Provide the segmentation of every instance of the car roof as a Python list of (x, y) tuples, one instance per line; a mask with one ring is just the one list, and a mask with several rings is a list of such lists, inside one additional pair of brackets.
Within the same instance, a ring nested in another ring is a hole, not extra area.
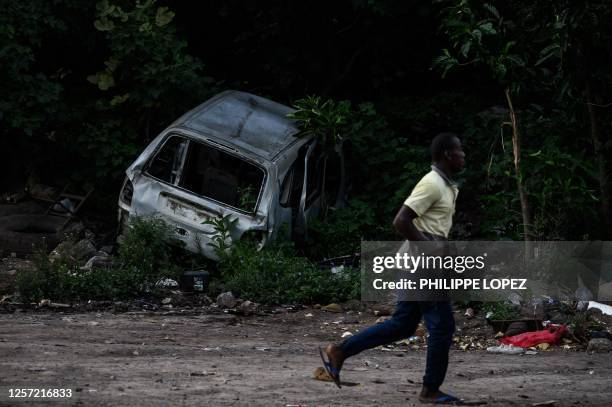
[(294, 137), (299, 131), (294, 122), (287, 118), (287, 114), (296, 111), (289, 107), (262, 97), (245, 92), (235, 91), (224, 91), (188, 112), (176, 121), (173, 125), (187, 128), (213, 137), (228, 144), (249, 152), (268, 160), (272, 160), (292, 145), (301, 145), (300, 138)]

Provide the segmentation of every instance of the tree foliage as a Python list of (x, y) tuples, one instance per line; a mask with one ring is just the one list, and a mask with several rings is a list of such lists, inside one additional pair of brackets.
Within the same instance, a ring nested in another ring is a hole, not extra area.
[[(85, 2), (72, 0), (5, 0), (0, 17), (0, 117), (0, 150), (8, 153), (2, 163), (4, 189), (18, 189), (27, 179), (62, 186), (68, 183), (95, 185), (98, 207), (112, 213), (124, 170), (154, 136), (180, 115), (222, 89), (246, 90), (289, 105), (298, 99), (296, 117), (312, 131), (323, 130), (326, 145), (347, 144), (352, 204), (317, 230), (322, 241), (333, 242), (346, 231), (371, 237), (394, 238), (390, 225), (392, 217), (418, 179), (429, 170), (428, 143), (437, 132), (452, 130), (463, 135), (468, 165), (462, 179), (455, 225), (458, 238), (520, 238), (521, 218), (503, 91), (510, 88), (522, 141), (522, 181), (533, 210), (533, 227), (536, 238), (565, 238), (604, 237), (606, 227), (602, 215), (612, 196), (610, 185), (612, 102), (611, 6), (604, 0), (577, 2), (569, 0), (530, 2), (526, 0), (478, 2), (471, 0), (441, 0), (434, 3), (392, 0), (341, 0), (334, 2), (290, 2), (272, 0), (263, 4), (238, 0), (193, 3), (146, 0), (105, 0)], [(320, 255), (330, 256), (333, 250), (321, 246)]]

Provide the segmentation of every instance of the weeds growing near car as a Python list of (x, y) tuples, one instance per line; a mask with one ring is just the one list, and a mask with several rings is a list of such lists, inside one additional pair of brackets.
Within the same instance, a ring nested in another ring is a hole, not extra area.
[(62, 300), (116, 299), (134, 297), (144, 292), (154, 290), (154, 283), (163, 277), (178, 278), (181, 269), (172, 263), (170, 229), (162, 220), (151, 218), (131, 218), (130, 225), (123, 237), (118, 256), (109, 267), (85, 269), (70, 256), (60, 256), (50, 260), (45, 250), (37, 252), (34, 259), (35, 267), (18, 275), (16, 285), (21, 297), (25, 301), (37, 301), (43, 298)]
[(290, 243), (277, 243), (259, 249), (257, 243), (245, 239), (228, 245), (228, 239), (236, 222), (228, 216), (207, 222), (214, 227), (211, 245), (219, 258), (218, 268), (220, 272), (212, 286), (223, 286), (223, 290), (230, 290), (244, 298), (266, 304), (299, 303), (308, 304), (333, 302), (357, 298), (360, 292), (360, 276), (358, 270), (347, 268), (334, 273), (328, 268), (322, 269), (306, 257), (299, 256)]
[(224, 288), (238, 294), (243, 298), (263, 303), (272, 304), (295, 303), (307, 304), (339, 302), (358, 297), (360, 292), (360, 275), (357, 269), (345, 268), (335, 273), (328, 268), (320, 268), (307, 258), (298, 256), (293, 247), (286, 245), (279, 245), (269, 246), (258, 251), (252, 242), (239, 242), (234, 245), (231, 254), (224, 257), (219, 264)]

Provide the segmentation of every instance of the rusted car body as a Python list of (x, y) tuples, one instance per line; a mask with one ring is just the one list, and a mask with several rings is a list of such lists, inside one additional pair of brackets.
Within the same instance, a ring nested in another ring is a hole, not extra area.
[(204, 221), (229, 215), (237, 222), (230, 239), (240, 239), (247, 233), (262, 246), (279, 237), (279, 231), (284, 230), (282, 238), (303, 239), (307, 229), (305, 225), (329, 205), (336, 205), (343, 201), (345, 184), (340, 166), (343, 159), (326, 154), (312, 137), (297, 137), (298, 129), (293, 121), (286, 117), (293, 109), (281, 104), (245, 92), (225, 91), (185, 114), (160, 133), (148, 146), (128, 169), (119, 198), (119, 222), (124, 225), (130, 216), (159, 216), (174, 228), (177, 239), (183, 242), (187, 250), (201, 253), (210, 258), (216, 258), (213, 248), (209, 244), (215, 229)]

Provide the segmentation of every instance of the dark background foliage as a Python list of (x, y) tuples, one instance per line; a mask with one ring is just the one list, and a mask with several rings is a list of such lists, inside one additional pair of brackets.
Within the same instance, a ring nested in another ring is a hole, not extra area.
[[(362, 237), (388, 237), (393, 214), (421, 175), (429, 170), (428, 143), (437, 132), (450, 130), (462, 134), (468, 162), (460, 195), (455, 238), (522, 238), (521, 209), (517, 194), (504, 89), (511, 89), (523, 141), (521, 174), (533, 214), (533, 232), (536, 238), (565, 239), (605, 238), (610, 231), (605, 217), (609, 214), (612, 110), (611, 8), (606, 1), (492, 1), (490, 5), (465, 0), (428, 2), (411, 0), (266, 1), (214, 0), (203, 2), (104, 0), (100, 1), (54, 0), (1, 1), (0, 23), (0, 139), (2, 192), (39, 182), (60, 186), (70, 183), (97, 191), (86, 209), (110, 221), (124, 170), (154, 136), (181, 114), (223, 89), (245, 90), (288, 104), (309, 95), (351, 101), (358, 126), (353, 142), (351, 206), (329, 216), (327, 226), (315, 225), (321, 241), (340, 241), (343, 233), (356, 243)], [(328, 246), (312, 250), (323, 257), (334, 254)], [(345, 240), (337, 251), (348, 251)]]

